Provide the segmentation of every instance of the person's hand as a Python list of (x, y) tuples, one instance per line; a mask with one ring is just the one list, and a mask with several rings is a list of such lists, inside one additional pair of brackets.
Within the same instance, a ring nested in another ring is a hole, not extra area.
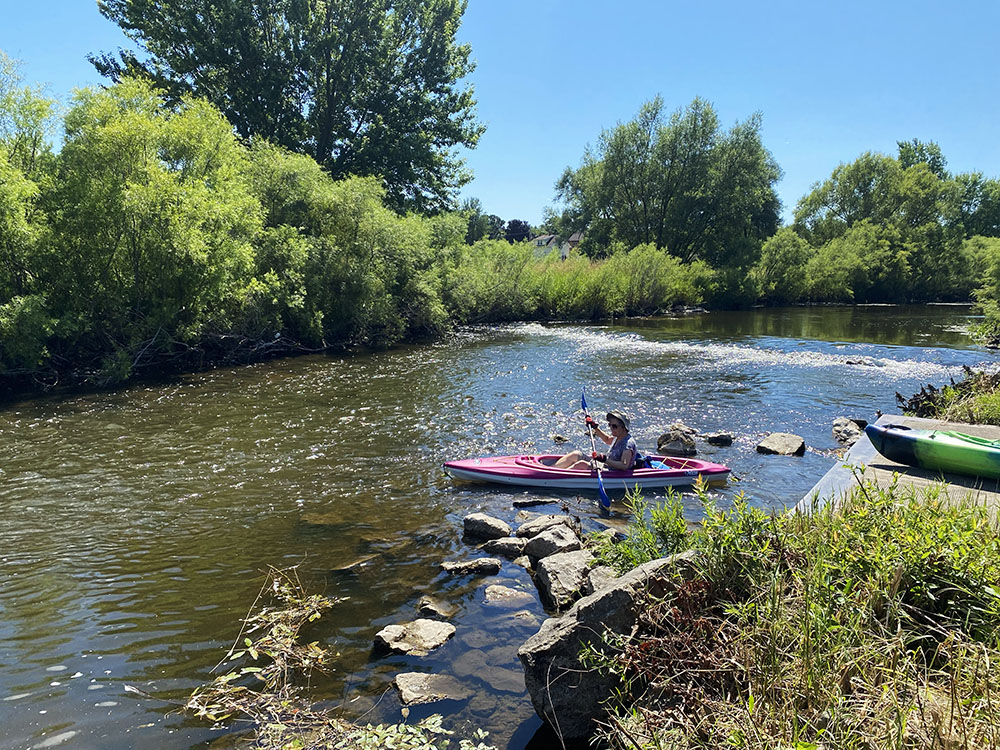
[(591, 417), (592, 416), (587, 415), (585, 419), (585, 425), (589, 428), (596, 430), (600, 429), (599, 428), (598, 422)]
[(607, 454), (601, 453), (597, 453), (596, 451), (592, 453), (592, 459), (596, 461), (603, 462), (607, 462)]

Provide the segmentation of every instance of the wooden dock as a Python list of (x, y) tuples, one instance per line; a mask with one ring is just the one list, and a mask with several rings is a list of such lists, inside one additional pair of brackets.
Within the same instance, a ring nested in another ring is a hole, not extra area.
[[(797, 511), (806, 512), (836, 501), (858, 484), (855, 474), (863, 472), (864, 478), (883, 486), (890, 485), (898, 474), (898, 485), (920, 489), (937, 486), (952, 500), (970, 500), (1000, 510), (1000, 480), (979, 478), (924, 470), (890, 461), (877, 452), (867, 436), (863, 436), (823, 477), (796, 506)], [(884, 415), (878, 419), (877, 424), (902, 424), (912, 428), (956, 431), (1000, 441), (1000, 426), (986, 425), (974, 425), (895, 415)]]

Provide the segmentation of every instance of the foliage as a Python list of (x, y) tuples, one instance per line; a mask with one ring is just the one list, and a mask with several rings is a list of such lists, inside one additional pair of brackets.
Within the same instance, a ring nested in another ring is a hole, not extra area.
[(798, 301), (805, 297), (809, 288), (807, 270), (807, 264), (815, 252), (805, 240), (789, 227), (783, 227), (765, 242), (761, 251), (761, 256), (752, 272), (761, 298), (769, 303), (780, 304)]
[(973, 370), (965, 365), (963, 379), (957, 382), (952, 378), (950, 384), (939, 389), (930, 384), (921, 387), (920, 391), (908, 398), (896, 393), (897, 405), (908, 415), (972, 424), (1000, 424), (1000, 373)]
[(714, 267), (744, 266), (755, 261), (762, 242), (777, 230), (779, 205), (774, 189), (781, 171), (760, 140), (761, 116), (755, 115), (723, 133), (713, 106), (697, 98), (684, 110), (666, 116), (662, 98), (657, 97), (643, 105), (635, 119), (602, 133), (596, 151), (587, 150), (578, 170), (567, 169), (557, 185), (557, 195), (567, 206), (570, 227), (587, 231), (582, 247), (584, 252), (599, 257), (616, 241), (629, 247), (649, 243), (668, 250), (683, 261), (704, 260)]
[[(790, 747), (896, 748), (901, 747), (997, 747), (995, 710), (1000, 671), (1000, 526), (989, 510), (971, 500), (948, 499), (938, 486), (918, 493), (898, 486), (879, 487), (859, 479), (859, 485), (839, 502), (808, 513), (787, 513), (771, 517), (739, 500), (726, 511), (707, 502), (705, 523), (688, 537), (701, 575), (675, 584), (674, 592), (642, 609), (637, 631), (586, 653), (593, 664), (620, 677), (621, 689), (600, 740), (611, 748)], [(632, 522), (648, 536), (646, 516)]]
[(652, 560), (682, 551), (688, 547), (687, 528), (680, 495), (669, 488), (664, 501), (650, 508), (638, 487), (626, 493), (624, 504), (631, 518), (626, 538), (619, 542), (615, 542), (605, 535), (598, 534), (593, 537), (598, 543), (595, 553), (602, 564), (610, 566), (621, 574)]
[(246, 283), (253, 258), (251, 241), (259, 227), (259, 205), (248, 192), (246, 155), (224, 118), (206, 102), (185, 99), (172, 111), (146, 83), (130, 80), (106, 90), (82, 90), (66, 118), (66, 140), (59, 157), (59, 181), (44, 201), (54, 232), (41, 269), (53, 316), (59, 320), (59, 334), (81, 353), (105, 353), (117, 364), (105, 369), (107, 378), (120, 379), (155, 353), (167, 353), (200, 337), (212, 326), (227, 326), (247, 291)]
[(124, 76), (139, 76), (168, 91), (174, 101), (192, 94), (210, 101), (222, 111), (243, 138), (257, 136), (313, 157), (337, 180), (352, 175), (375, 175), (383, 178), (388, 202), (396, 209), (436, 210), (450, 204), (455, 191), (471, 178), (453, 151), (456, 146), (474, 147), (484, 128), (475, 121), (473, 90), (459, 82), (473, 70), (469, 46), (456, 43), (456, 35), (466, 4), (461, 0), (391, 0), (381, 3), (352, 0), (340, 3), (312, 3), (295, 0), (252, 4), (239, 0), (213, 0), (207, 12), (204, 2), (185, 0), (163, 3), (146, 0), (99, 0), (99, 10), (129, 36), (145, 54), (142, 58), (127, 50), (90, 58), (100, 72), (120, 81)]
[[(320, 709), (311, 704), (297, 681), (316, 670), (323, 671), (330, 668), (330, 652), (317, 642), (300, 644), (302, 631), (342, 600), (306, 593), (294, 569), (279, 570), (271, 568), (252, 609), (245, 619), (236, 643), (219, 666), (226, 665), (228, 671), (193, 692), (184, 707), (197, 717), (216, 723), (241, 720), (250, 722), (252, 733), (247, 745), (260, 750), (294, 750), (301, 748), (320, 750), (395, 748), (399, 750), (442, 750), (451, 743), (447, 737), (455, 733), (443, 728), (441, 715), (432, 715), (414, 725), (403, 724), (355, 726), (335, 717), (331, 709)], [(458, 750), (496, 750), (484, 743), (488, 733), (477, 728), (472, 739), (461, 739)]]
[(6, 160), (30, 179), (36, 179), (51, 163), (52, 155), (49, 140), (54, 125), (55, 102), (43, 95), (39, 87), (25, 86), (17, 63), (0, 50), (0, 145), (6, 152)]

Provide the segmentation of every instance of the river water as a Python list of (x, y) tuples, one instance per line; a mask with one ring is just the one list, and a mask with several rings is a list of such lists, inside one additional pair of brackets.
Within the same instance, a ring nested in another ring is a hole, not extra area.
[[(201, 746), (226, 732), (172, 712), (170, 703), (205, 681), (235, 637), (269, 566), (296, 566), (307, 589), (348, 598), (307, 633), (339, 653), (334, 674), (314, 681), (311, 694), (355, 719), (399, 721), (401, 709), (390, 682), (397, 672), (430, 670), (455, 675), (475, 691), (471, 700), (413, 711), (411, 719), (438, 709), (460, 734), (482, 725), (496, 745), (516, 750), (545, 744), (534, 736), (540, 725), (523, 690), (516, 649), (546, 615), (536, 602), (519, 616), (483, 603), (487, 582), (534, 591), (526, 572), (511, 563), (489, 580), (442, 575), (438, 563), (476, 552), (460, 539), (463, 516), (480, 509), (514, 522), (513, 501), (527, 492), (452, 482), (440, 469), (442, 459), (475, 455), (556, 451), (553, 432), (572, 437), (569, 447), (588, 447), (578, 407), (583, 386), (595, 415), (617, 405), (630, 411), (640, 449), (651, 450), (664, 427), (678, 419), (701, 431), (729, 431), (737, 437), (733, 447), (703, 449), (701, 456), (728, 464), (740, 481), (716, 494), (722, 505), (742, 490), (755, 505), (774, 510), (795, 504), (835, 462), (831, 422), (840, 415), (873, 419), (876, 411), (895, 412), (894, 392), (909, 395), (925, 383), (943, 384), (964, 365), (995, 364), (998, 356), (974, 345), (965, 334), (968, 307), (935, 306), (777, 309), (624, 321), (610, 325), (530, 324), (462, 331), (434, 344), (366, 355), (298, 358), (200, 374), (111, 393), (40, 398), (6, 406), (0, 418), (0, 748), (186, 748)], [(457, 604), (455, 639), (425, 658), (372, 653), (373, 636), (384, 625), (414, 618), (417, 599), (429, 593)], [(753, 446), (770, 431), (796, 432), (810, 448), (802, 458), (760, 456)], [(567, 493), (540, 511), (596, 516), (596, 499)], [(128, 684), (158, 697), (154, 701), (125, 690)]]

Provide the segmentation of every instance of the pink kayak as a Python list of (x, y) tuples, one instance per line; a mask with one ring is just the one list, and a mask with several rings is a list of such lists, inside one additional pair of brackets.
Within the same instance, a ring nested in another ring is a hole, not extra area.
[[(456, 479), (493, 482), (516, 485), (569, 489), (598, 489), (597, 473), (587, 470), (557, 469), (551, 465), (561, 456), (557, 455), (524, 455), (520, 456), (487, 457), (444, 462), (444, 469)], [(700, 474), (702, 481), (710, 484), (725, 483), (731, 469), (723, 465), (692, 459), (671, 457), (649, 456), (652, 468), (641, 468), (628, 471), (603, 470), (602, 474), (605, 490), (622, 490), (636, 487), (658, 487), (694, 484)]]

